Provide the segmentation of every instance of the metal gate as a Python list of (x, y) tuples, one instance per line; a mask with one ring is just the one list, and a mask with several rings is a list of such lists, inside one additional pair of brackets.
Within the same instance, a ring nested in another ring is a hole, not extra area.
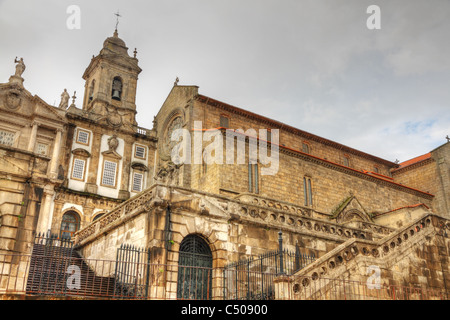
[(178, 276), (177, 299), (200, 299), (202, 300), (211, 299), (212, 275), (212, 253), (207, 243), (201, 238), (195, 235), (189, 235), (184, 238), (180, 245), (179, 253)]
[(114, 296), (120, 298), (137, 298), (144, 299), (148, 296), (148, 291), (150, 271), (149, 272), (150, 264), (150, 249), (140, 248), (130, 245), (122, 244), (117, 250), (115, 273), (115, 281)]

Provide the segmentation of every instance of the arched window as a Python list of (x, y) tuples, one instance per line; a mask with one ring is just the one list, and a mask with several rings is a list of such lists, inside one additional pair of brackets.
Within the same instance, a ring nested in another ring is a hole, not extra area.
[(180, 245), (179, 253), (178, 272), (178, 280), (177, 297), (180, 299), (211, 299), (212, 287), (212, 254), (207, 242), (197, 235), (189, 235), (184, 238)]
[(67, 238), (71, 238), (75, 232), (79, 230), (80, 224), (80, 219), (78, 214), (74, 211), (67, 211), (63, 216), (61, 224), (60, 234), (60, 238), (63, 239)]
[(120, 77), (116, 77), (113, 79), (112, 88), (112, 99), (120, 101), (121, 100), (122, 92), (122, 79), (121, 81)]
[(89, 93), (88, 98), (89, 96), (89, 100), (90, 102), (93, 98), (93, 94), (95, 86), (95, 79), (93, 80), (92, 81), (89, 88)]
[(100, 213), (95, 216), (92, 221), (95, 221), (104, 215), (106, 213), (102, 212), (104, 213)]
[(311, 178), (306, 176), (303, 179), (304, 198), (304, 205), (307, 206), (312, 206), (312, 195)]

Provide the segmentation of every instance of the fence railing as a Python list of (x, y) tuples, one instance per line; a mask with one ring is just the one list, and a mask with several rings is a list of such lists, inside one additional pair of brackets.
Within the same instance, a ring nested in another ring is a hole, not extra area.
[(147, 296), (151, 272), (150, 271), (150, 264), (151, 254), (150, 250), (130, 245), (123, 244), (118, 248), (117, 252), (114, 276), (115, 281), (114, 290), (114, 296), (118, 296), (123, 298), (132, 297), (146, 298)]
[[(133, 261), (127, 262), (127, 267), (133, 270), (145, 270), (136, 280), (137, 290), (119, 291), (116, 284), (116, 261), (63, 257), (53, 260), (54, 266), (58, 263), (58, 273), (50, 269), (31, 268), (33, 258), (42, 261), (49, 256), (14, 255), (0, 254), (0, 295), (16, 295), (60, 297), (77, 296), (86, 298), (115, 299), (177, 299), (177, 289), (187, 290), (182, 299), (239, 299), (276, 299), (299, 300), (420, 300), (449, 299), (445, 291), (438, 289), (388, 285), (381, 285), (375, 288), (369, 287), (367, 283), (349, 280), (305, 277), (293, 281), (294, 277), (288, 275), (280, 277), (277, 273), (246, 270), (237, 271), (229, 268), (180, 267), (175, 264), (161, 264)], [(212, 277), (212, 281), (199, 281), (198, 276)], [(276, 280), (282, 278), (288, 284), (284, 287)], [(179, 273), (182, 269), (184, 283), (180, 283)], [(250, 284), (251, 291), (242, 285)], [(240, 286), (236, 294), (236, 284)]]
[(224, 283), (223, 288), (223, 295), (225, 299), (264, 300), (271, 299), (275, 299), (274, 284), (274, 279), (280, 275), (292, 275), (307, 265), (315, 260), (315, 256), (311, 255), (301, 254), (299, 251), (293, 252), (283, 249), (269, 252), (256, 257), (253, 257), (226, 265), (223, 270), (223, 279)]

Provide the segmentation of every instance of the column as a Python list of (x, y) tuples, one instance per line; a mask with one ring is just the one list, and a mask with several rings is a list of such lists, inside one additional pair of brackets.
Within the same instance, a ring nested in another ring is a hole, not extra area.
[(101, 132), (93, 131), (91, 154), (90, 163), (89, 168), (87, 168), (87, 182), (85, 186), (85, 191), (91, 193), (96, 194), (98, 191), (97, 180), (97, 176), (101, 174), (101, 169), (102, 163), (100, 163), (101, 149), (101, 144), (102, 136)]
[(37, 131), (39, 124), (38, 122), (33, 122), (32, 125), (32, 129), (30, 138), (27, 150), (31, 152), (34, 152), (34, 149), (36, 141)]
[(39, 215), (38, 222), (36, 230), (37, 233), (46, 233), (51, 227), (51, 216), (52, 216), (50, 211), (54, 193), (51, 189), (52, 186), (44, 188), (44, 194), (43, 203), (40, 210)]
[(121, 183), (119, 191), (119, 199), (128, 200), (130, 197), (129, 183), (131, 171), (131, 163), (132, 155), (134, 151), (133, 146), (133, 140), (127, 142), (127, 137), (123, 139), (125, 144), (124, 148), (124, 152), (122, 160), (122, 172)]
[(50, 173), (52, 176), (57, 174), (58, 165), (62, 138), (62, 129), (58, 127), (56, 134), (55, 143), (54, 145), (52, 157), (50, 165)]

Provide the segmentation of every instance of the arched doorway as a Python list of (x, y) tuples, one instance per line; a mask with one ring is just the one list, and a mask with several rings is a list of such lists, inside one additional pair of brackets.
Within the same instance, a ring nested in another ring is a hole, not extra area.
[(177, 299), (211, 299), (212, 286), (212, 253), (206, 241), (196, 235), (187, 235), (180, 244), (178, 267), (178, 278)]
[(63, 239), (70, 239), (77, 230), (78, 232), (80, 225), (80, 218), (78, 214), (74, 211), (68, 211), (63, 215), (61, 224), (60, 233), (60, 238)]

